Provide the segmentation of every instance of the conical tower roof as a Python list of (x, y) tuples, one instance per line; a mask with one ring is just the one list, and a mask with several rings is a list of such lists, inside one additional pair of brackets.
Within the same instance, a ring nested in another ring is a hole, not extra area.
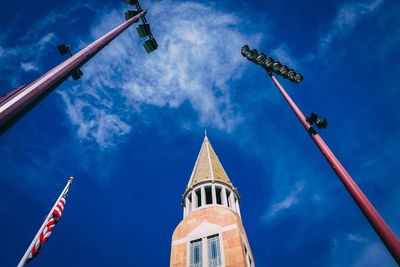
[(221, 181), (227, 184), (232, 186), (232, 184), (226, 173), (213, 148), (212, 147), (210, 142), (207, 136), (205, 136), (198, 156), (190, 178), (187, 188), (191, 188), (194, 185), (204, 181), (212, 181), (216, 180)]

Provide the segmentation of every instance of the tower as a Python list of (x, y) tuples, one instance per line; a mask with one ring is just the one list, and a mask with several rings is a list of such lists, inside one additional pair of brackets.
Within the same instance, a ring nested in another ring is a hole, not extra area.
[(172, 267), (217, 267), (221, 266), (234, 267), (251, 267), (255, 266), (251, 251), (244, 227), (242, 223), (240, 211), (240, 198), (236, 188), (232, 184), (210, 143), (206, 135), (205, 136), (188, 184), (182, 197), (183, 219), (176, 228), (173, 234), (172, 239), (170, 265)]

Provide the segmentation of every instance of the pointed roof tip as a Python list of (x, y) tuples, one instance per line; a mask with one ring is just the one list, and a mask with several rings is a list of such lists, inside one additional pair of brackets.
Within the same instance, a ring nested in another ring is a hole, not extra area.
[(204, 129), (204, 139), (207, 140), (208, 140), (207, 131), (207, 129)]
[(226, 173), (213, 148), (207, 136), (206, 128), (204, 134), (205, 132), (204, 140), (199, 153), (188, 184), (187, 188), (193, 187), (192, 186), (203, 181), (209, 180), (211, 181), (218, 180), (226, 183), (232, 185), (232, 184)]

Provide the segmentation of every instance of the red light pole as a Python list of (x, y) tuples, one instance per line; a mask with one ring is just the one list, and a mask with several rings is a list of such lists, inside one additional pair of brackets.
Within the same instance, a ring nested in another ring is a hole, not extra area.
[[(377, 211), (352, 178), (321, 137), (312, 126), (298, 107), (278, 81), (277, 78), (272, 75), (273, 72), (280, 74), (285, 78), (297, 83), (301, 82), (303, 78), (298, 74), (292, 70), (294, 73), (293, 78), (297, 74), (299, 78), (297, 80), (288, 76), (288, 71), (283, 69), (287, 67), (272, 59), (261, 54), (264, 58), (260, 58), (260, 54), (255, 50), (249, 50), (245, 45), (242, 49), (242, 54), (249, 60), (257, 64), (264, 66), (273, 82), (294, 112), (305, 129), (309, 134), (323, 155), (337, 175), (345, 187), (359, 207), (367, 219), (387, 248), (399, 266), (400, 264), (400, 241)], [(272, 63), (265, 60), (269, 58)], [(274, 68), (274, 63), (276, 67)]]
[[(3, 97), (0, 98), (0, 136), (12, 126), (12, 125), (29, 111), (69, 77), (72, 75), (74, 79), (79, 79), (81, 73), (79, 69), (82, 66), (103, 49), (107, 45), (133, 24), (137, 22), (140, 18), (143, 23), (137, 29), (140, 37), (148, 36), (151, 38), (144, 43), (145, 50), (149, 53), (156, 49), (158, 46), (150, 30), (150, 26), (144, 17), (148, 11), (142, 10), (137, 0), (124, 0), (125, 3), (136, 6), (138, 10), (129, 10), (124, 14), (127, 21), (115, 28), (60, 64), (29, 84), (25, 85), (13, 90)], [(78, 71), (78, 77), (74, 77)]]

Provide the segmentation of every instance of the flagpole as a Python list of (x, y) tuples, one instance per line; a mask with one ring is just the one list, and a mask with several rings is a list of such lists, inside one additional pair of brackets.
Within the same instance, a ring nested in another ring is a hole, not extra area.
[(53, 211), (56, 207), (58, 203), (61, 199), (68, 191), (70, 186), (73, 181), (74, 178), (71, 176), (68, 180), (68, 181), (65, 187), (55, 203), (44, 221), (33, 240), (32, 241), (25, 253), (21, 259), (17, 267), (21, 267), (25, 266), (26, 262), (27, 259), (32, 249), (35, 244), (36, 240), (37, 240), (44, 229), (47, 223), (51, 218), (53, 215)]

